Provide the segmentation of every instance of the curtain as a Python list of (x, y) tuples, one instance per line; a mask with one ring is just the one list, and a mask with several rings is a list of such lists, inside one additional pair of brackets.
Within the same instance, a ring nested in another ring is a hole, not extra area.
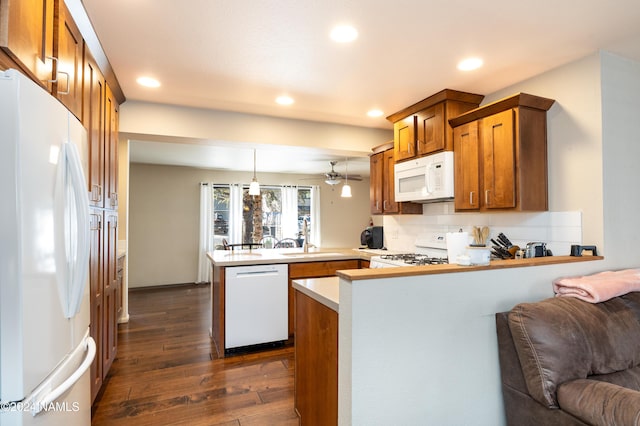
[(200, 216), (199, 239), (199, 251), (197, 283), (210, 282), (211, 274), (211, 264), (207, 256), (207, 252), (214, 250), (213, 235), (213, 184), (204, 183), (200, 183)]
[(243, 192), (242, 185), (238, 184), (231, 184), (230, 187), (229, 214), (229, 243), (240, 243), (244, 240), (242, 238), (243, 224)]
[(309, 243), (317, 247), (321, 247), (321, 226), (320, 203), (320, 186), (316, 185), (311, 186), (310, 209), (311, 226), (310, 230)]
[(282, 186), (282, 200), (281, 213), (282, 211), (281, 222), (282, 238), (297, 238), (298, 228), (298, 190), (297, 186)]

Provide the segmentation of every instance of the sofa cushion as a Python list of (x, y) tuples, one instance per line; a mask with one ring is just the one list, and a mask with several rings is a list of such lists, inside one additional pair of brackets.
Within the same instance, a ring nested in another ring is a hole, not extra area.
[(640, 301), (640, 293), (632, 293), (605, 302), (594, 304), (585, 302), (575, 298), (553, 298), (535, 303), (525, 303), (515, 306), (509, 314), (509, 325), (528, 390), (531, 396), (542, 404), (550, 408), (557, 408), (558, 404), (556, 392), (559, 385), (568, 381), (625, 370), (640, 365), (640, 322), (638, 316)]
[(558, 401), (561, 409), (567, 412), (591, 425), (598, 426), (640, 426), (640, 392), (613, 384), (587, 379), (580, 379), (561, 384), (558, 388)]

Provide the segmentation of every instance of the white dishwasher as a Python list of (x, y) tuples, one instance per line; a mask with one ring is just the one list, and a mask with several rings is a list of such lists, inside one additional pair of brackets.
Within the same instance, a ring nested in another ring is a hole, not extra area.
[(225, 268), (225, 350), (245, 346), (281, 341), (288, 339), (288, 264), (283, 264), (260, 265), (229, 267)]

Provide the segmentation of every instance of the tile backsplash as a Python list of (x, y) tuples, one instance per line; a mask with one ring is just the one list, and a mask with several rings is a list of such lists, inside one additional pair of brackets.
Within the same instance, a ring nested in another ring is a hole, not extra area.
[(427, 204), (423, 205), (423, 215), (409, 215), (383, 216), (385, 246), (390, 250), (405, 251), (415, 251), (415, 240), (427, 233), (436, 231), (443, 232), (454, 232), (461, 229), (471, 234), (473, 226), (488, 226), (490, 230), (490, 237), (495, 238), (500, 233), (504, 233), (514, 244), (524, 248), (528, 242), (540, 241), (545, 242), (554, 255), (569, 255), (571, 244), (582, 244), (582, 215), (580, 211), (560, 212), (543, 212), (523, 213), (509, 212), (487, 213), (455, 213), (453, 202)]

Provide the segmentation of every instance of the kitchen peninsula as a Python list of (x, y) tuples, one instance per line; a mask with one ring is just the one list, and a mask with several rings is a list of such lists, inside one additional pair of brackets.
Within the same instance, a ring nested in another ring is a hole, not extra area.
[[(337, 383), (338, 425), (358, 424), (453, 424), (504, 425), (494, 314), (506, 310), (521, 302), (539, 300), (553, 296), (551, 281), (559, 276), (587, 274), (594, 271), (602, 257), (581, 257), (559, 256), (507, 261), (493, 261), (490, 266), (437, 265), (371, 270), (337, 271), (337, 277), (293, 281), (297, 299), (304, 299), (306, 308), (312, 301), (338, 313), (337, 347)], [(313, 401), (329, 406), (309, 408), (309, 396), (297, 395), (303, 388), (297, 386), (296, 404), (304, 423), (304, 412), (314, 417), (332, 408), (331, 391), (324, 397)], [(331, 336), (332, 332), (326, 329), (326, 321), (306, 321), (323, 328), (315, 336)], [(330, 346), (327, 350), (327, 363), (331, 362), (333, 350)], [(302, 369), (311, 378), (320, 376)]]
[[(582, 257), (558, 256), (517, 260), (493, 261), (487, 266), (437, 265), (379, 269), (339, 268), (330, 274), (329, 265), (335, 262), (363, 262), (370, 253), (350, 250), (327, 250), (323, 253), (282, 252), (258, 249), (251, 253), (214, 252), (209, 254), (214, 270), (213, 302), (219, 304), (225, 267), (269, 263), (286, 263), (292, 266), (325, 265), (326, 276), (337, 275), (319, 280), (289, 277), (290, 285), (310, 301), (337, 312), (338, 408), (338, 424), (459, 424), (504, 425), (494, 314), (511, 309), (517, 303), (544, 299), (553, 295), (551, 281), (559, 277), (597, 272), (602, 256)], [(314, 290), (313, 283), (323, 286), (324, 290)]]

